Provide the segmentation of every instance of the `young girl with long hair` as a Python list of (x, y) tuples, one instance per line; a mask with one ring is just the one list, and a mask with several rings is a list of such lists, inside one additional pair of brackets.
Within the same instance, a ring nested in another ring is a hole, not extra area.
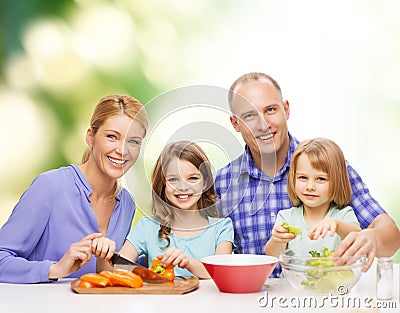
[(217, 254), (227, 254), (232, 253), (233, 237), (233, 226), (230, 218), (219, 218), (217, 213), (213, 177), (209, 161), (203, 150), (196, 143), (185, 141), (170, 143), (162, 151), (156, 163), (152, 177), (153, 190), (152, 195), (152, 217), (144, 217), (140, 219), (128, 236), (119, 254), (134, 261), (141, 255), (146, 255), (149, 262), (154, 259), (160, 260), (162, 266), (167, 266), (171, 264), (175, 266), (175, 275), (188, 276), (196, 276), (200, 278), (209, 278), (210, 276), (200, 261), (202, 257)]

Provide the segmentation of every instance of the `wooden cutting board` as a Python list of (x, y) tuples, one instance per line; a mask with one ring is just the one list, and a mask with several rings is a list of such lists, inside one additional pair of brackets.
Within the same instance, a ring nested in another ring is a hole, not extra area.
[(71, 287), (73, 291), (79, 294), (184, 294), (192, 291), (198, 288), (199, 284), (199, 279), (194, 277), (190, 277), (186, 278), (177, 277), (174, 282), (169, 282), (158, 284), (143, 283), (143, 286), (139, 288), (119, 287), (89, 288), (83, 288), (79, 287), (80, 279), (77, 279), (71, 282)]

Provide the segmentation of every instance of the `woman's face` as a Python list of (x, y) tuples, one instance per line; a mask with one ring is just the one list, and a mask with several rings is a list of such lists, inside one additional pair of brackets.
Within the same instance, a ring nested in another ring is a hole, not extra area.
[(183, 210), (198, 210), (197, 202), (201, 197), (204, 187), (204, 181), (200, 172), (191, 162), (177, 158), (174, 158), (169, 164), (165, 170), (166, 187), (165, 192), (166, 197), (173, 206)]
[(145, 130), (139, 123), (125, 115), (116, 115), (107, 119), (94, 136), (91, 129), (88, 130), (87, 137), (87, 142), (91, 150), (91, 158), (93, 158), (97, 167), (104, 175), (114, 179), (119, 178), (129, 170), (136, 161), (140, 152), (141, 143), (145, 134)]

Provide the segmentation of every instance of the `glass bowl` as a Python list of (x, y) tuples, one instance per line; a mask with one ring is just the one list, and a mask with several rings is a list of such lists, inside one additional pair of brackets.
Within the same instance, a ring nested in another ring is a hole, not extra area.
[(362, 268), (365, 264), (366, 260), (365, 256), (332, 258), (334, 257), (313, 257), (309, 254), (307, 255), (296, 253), (296, 250), (286, 250), (279, 255), (279, 262), (281, 266), (283, 275), (293, 287), (300, 290), (307, 291), (318, 294), (337, 294), (342, 295), (347, 294), (360, 278), (362, 272)]

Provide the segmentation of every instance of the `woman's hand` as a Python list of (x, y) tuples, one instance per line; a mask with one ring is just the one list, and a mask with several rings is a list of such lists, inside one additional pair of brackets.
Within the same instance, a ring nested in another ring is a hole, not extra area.
[(115, 251), (116, 247), (116, 245), (114, 241), (105, 237), (102, 237), (98, 238), (94, 238), (92, 241), (92, 252), (96, 257), (104, 260), (109, 262)]
[(320, 222), (313, 226), (310, 230), (307, 235), (311, 240), (317, 240), (320, 236), (324, 239), (328, 232), (330, 232), (330, 234), (331, 238), (335, 234), (338, 227), (338, 220), (334, 218), (329, 217), (324, 219)]
[(67, 276), (76, 271), (85, 265), (90, 261), (92, 252), (92, 241), (97, 238), (99, 238), (103, 235), (100, 233), (95, 233), (85, 237), (78, 242), (72, 244), (62, 258), (56, 263), (50, 266), (48, 277), (51, 279), (55, 279)]
[(165, 254), (156, 256), (160, 260), (160, 264), (165, 267), (166, 267), (171, 264), (174, 266), (177, 266), (181, 268), (186, 268), (190, 266), (191, 262), (190, 258), (185, 255), (184, 252), (174, 247), (170, 248)]

